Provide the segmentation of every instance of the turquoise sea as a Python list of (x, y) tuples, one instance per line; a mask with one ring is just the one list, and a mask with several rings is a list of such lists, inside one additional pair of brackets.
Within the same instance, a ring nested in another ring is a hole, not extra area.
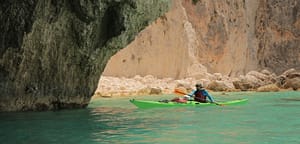
[(182, 144), (244, 144), (300, 144), (300, 92), (269, 92), (268, 93), (256, 92), (211, 93), (217, 101), (221, 101), (245, 98), (249, 99), (248, 103), (243, 105), (231, 106), (194, 107), (186, 108), (166, 108), (142, 109), (137, 108), (128, 101), (132, 98), (152, 100), (171, 99), (176, 95), (146, 96), (125, 97), (117, 98), (102, 98), (92, 101), (87, 109), (40, 112), (28, 112), (0, 113), (0, 143), (7, 144), (131, 144)]

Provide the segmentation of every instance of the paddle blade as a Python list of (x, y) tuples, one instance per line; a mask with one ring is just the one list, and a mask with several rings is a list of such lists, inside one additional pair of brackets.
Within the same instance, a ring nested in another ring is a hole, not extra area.
[(176, 88), (174, 91), (175, 94), (182, 95), (186, 95), (188, 94), (181, 89)]

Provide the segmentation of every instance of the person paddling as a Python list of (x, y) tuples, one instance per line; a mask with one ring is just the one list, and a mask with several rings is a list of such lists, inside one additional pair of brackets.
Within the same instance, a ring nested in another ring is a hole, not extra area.
[[(195, 85), (196, 89), (197, 90), (193, 90), (190, 94), (185, 95), (185, 98), (189, 100), (191, 100), (193, 97), (194, 101), (196, 101), (202, 103), (208, 103), (206, 102), (214, 103), (218, 104), (213, 100), (215, 99), (211, 96), (209, 94), (200, 83), (198, 83)], [(209, 100), (208, 102), (206, 98), (207, 98), (207, 96)]]

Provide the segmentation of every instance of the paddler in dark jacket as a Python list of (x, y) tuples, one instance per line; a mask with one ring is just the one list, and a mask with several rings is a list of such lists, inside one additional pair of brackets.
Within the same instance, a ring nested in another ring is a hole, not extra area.
[(196, 90), (193, 91), (189, 94), (185, 96), (188, 100), (189, 99), (192, 97), (195, 99), (193, 100), (199, 102), (203, 103), (207, 103), (208, 102), (206, 98), (208, 98), (210, 103), (215, 103), (215, 102), (212, 96), (211, 97), (207, 91), (206, 91), (202, 85), (202, 84), (199, 83), (194, 86), (196, 86)]

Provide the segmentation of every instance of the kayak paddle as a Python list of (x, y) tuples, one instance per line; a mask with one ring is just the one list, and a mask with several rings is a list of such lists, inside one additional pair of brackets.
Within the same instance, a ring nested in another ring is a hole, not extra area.
[[(188, 95), (188, 94), (177, 88), (178, 89), (174, 89), (174, 93), (182, 96), (187, 95)], [(219, 106), (223, 106), (225, 105), (217, 103), (215, 102), (211, 102)]]

